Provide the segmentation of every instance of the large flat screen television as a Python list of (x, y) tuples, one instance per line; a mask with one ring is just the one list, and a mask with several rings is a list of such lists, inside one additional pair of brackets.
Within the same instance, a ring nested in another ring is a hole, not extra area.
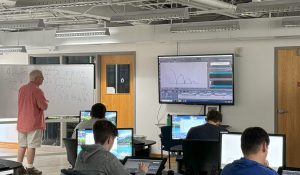
[(210, 105), (234, 105), (234, 54), (216, 54), (214, 55), (192, 55), (170, 56), (158, 56), (158, 67), (159, 89), (159, 102), (162, 103), (197, 104)]

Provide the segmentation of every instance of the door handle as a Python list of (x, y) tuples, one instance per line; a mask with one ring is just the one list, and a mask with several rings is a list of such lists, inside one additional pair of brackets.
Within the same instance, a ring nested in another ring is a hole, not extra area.
[(278, 114), (283, 114), (288, 113), (288, 110), (284, 109), (278, 109), (277, 113), (278, 111)]

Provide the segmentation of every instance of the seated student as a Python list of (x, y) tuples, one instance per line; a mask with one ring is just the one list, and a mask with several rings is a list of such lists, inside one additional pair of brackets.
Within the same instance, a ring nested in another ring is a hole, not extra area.
[(220, 132), (228, 132), (226, 129), (220, 126), (219, 126), (222, 121), (222, 114), (218, 111), (214, 110), (210, 110), (207, 114), (206, 122), (208, 123), (194, 127), (193, 127), (189, 130), (186, 138), (189, 139), (209, 140), (219, 140)]
[(272, 169), (267, 167), (268, 163), (266, 159), (268, 152), (268, 146), (270, 141), (267, 132), (263, 129), (259, 127), (251, 127), (246, 129), (243, 133), (241, 137), (241, 147), (244, 157), (238, 160), (236, 160), (232, 163), (225, 166), (221, 174), (222, 175), (277, 175), (277, 173), (273, 170)]
[(80, 122), (75, 128), (73, 132), (72, 137), (74, 139), (76, 139), (76, 130), (79, 129), (92, 129), (95, 122), (100, 119), (104, 119), (105, 118), (106, 108), (102, 103), (97, 103), (92, 106), (90, 114), (91, 115), (91, 119), (89, 120)]
[[(99, 120), (94, 123), (93, 129), (94, 139), (96, 144), (92, 145), (82, 145), (82, 150), (79, 154), (76, 161), (74, 170), (81, 171), (92, 170), (102, 175), (128, 175), (129, 173), (123, 166), (116, 156), (113, 155), (110, 151), (114, 143), (115, 137), (117, 137), (118, 133), (116, 126), (109, 121), (105, 120)], [(137, 174), (144, 174), (148, 172), (148, 167), (144, 164), (140, 164), (139, 169), (141, 173)]]

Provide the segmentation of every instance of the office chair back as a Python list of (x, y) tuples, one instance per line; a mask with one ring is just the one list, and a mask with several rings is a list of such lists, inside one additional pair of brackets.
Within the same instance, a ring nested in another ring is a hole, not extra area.
[(76, 139), (68, 138), (63, 138), (63, 141), (66, 148), (68, 162), (71, 164), (72, 168), (74, 168), (77, 156), (77, 141)]
[(161, 132), (160, 136), (161, 140), (161, 159), (163, 156), (163, 151), (167, 151), (168, 153), (169, 165), (169, 169), (171, 169), (170, 154), (170, 148), (177, 145), (181, 145), (182, 144), (182, 140), (173, 140), (172, 137), (172, 127), (170, 126), (162, 126), (161, 128)]
[(163, 150), (168, 151), (170, 151), (170, 148), (177, 145), (181, 145), (182, 144), (182, 140), (173, 140), (172, 137), (172, 127), (170, 126), (162, 126), (161, 129), (161, 142), (163, 149)]
[(183, 145), (183, 159), (186, 171), (185, 175), (217, 175), (219, 171), (218, 168), (219, 168), (220, 160), (220, 142), (218, 141), (206, 140), (183, 140), (182, 147)]

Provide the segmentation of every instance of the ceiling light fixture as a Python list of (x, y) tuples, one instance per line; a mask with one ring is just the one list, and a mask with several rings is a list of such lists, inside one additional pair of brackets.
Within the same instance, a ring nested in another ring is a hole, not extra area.
[(216, 32), (230, 30), (238, 30), (240, 29), (239, 22), (237, 21), (210, 21), (208, 22), (202, 22), (188, 23), (172, 24), (170, 31), (173, 33), (194, 32)]
[(175, 8), (173, 9), (161, 9), (142, 11), (131, 12), (121, 13), (119, 14), (111, 17), (111, 22), (126, 22), (143, 21), (152, 20), (150, 21), (165, 20), (185, 19), (189, 19), (189, 13), (187, 8)]
[(237, 7), (236, 12), (241, 14), (258, 13), (269, 12), (273, 13), (278, 12), (286, 12), (299, 11), (300, 9), (300, 1), (298, 0), (276, 0), (274, 1), (269, 1), (255, 2), (243, 3), (237, 4)]
[(282, 21), (282, 26), (285, 27), (300, 27), (300, 17), (291, 17), (289, 18), (283, 18)]
[(11, 53), (23, 52), (26, 53), (26, 47), (24, 46), (4, 46), (0, 47), (0, 55)]
[(86, 29), (68, 30), (60, 30), (56, 31), (56, 38), (66, 38), (83, 37), (89, 37), (104, 36), (108, 36), (110, 35), (109, 28), (99, 28), (97, 29)]
[(1, 21), (0, 24), (0, 30), (8, 31), (12, 31), (28, 29), (41, 29), (45, 27), (45, 25), (42, 19), (32, 19), (30, 20), (23, 20), (5, 21)]

